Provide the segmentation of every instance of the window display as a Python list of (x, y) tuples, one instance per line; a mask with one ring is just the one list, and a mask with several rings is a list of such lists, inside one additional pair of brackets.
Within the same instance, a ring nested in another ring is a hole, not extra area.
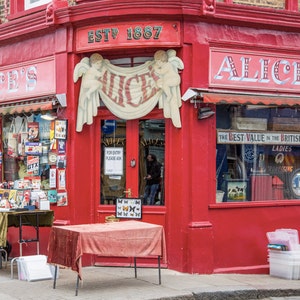
[[(47, 207), (43, 201), (57, 203), (57, 196), (58, 192), (66, 194), (66, 178), (65, 174), (66, 166), (66, 140), (67, 120), (47, 120), (43, 118), (44, 114), (38, 113), (24, 115), (6, 115), (2, 117), (2, 142), (1, 146), (2, 154), (2, 160), (0, 166), (2, 169), (2, 174), (0, 186), (0, 207), (15, 209), (24, 207), (30, 209)], [(57, 130), (57, 124), (62, 124), (64, 130), (61, 136), (55, 136), (55, 130)], [(66, 205), (66, 200), (63, 205)]]
[[(216, 202), (256, 201), (294, 199), (300, 199), (300, 186), (299, 182), (300, 174), (300, 112), (297, 108), (291, 107), (256, 105), (217, 105), (216, 111), (217, 129), (216, 162), (217, 194), (219, 199), (221, 194), (223, 199)], [(241, 198), (230, 196), (233, 190), (235, 194), (239, 189), (243, 182), (248, 191)], [(239, 185), (234, 186), (235, 180)]]

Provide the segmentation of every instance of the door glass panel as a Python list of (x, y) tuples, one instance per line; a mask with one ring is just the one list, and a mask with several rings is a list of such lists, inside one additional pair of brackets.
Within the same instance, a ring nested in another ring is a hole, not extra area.
[[(141, 196), (144, 205), (164, 205), (164, 176), (165, 154), (165, 123), (163, 119), (159, 120), (144, 120), (140, 121), (140, 142), (139, 155), (140, 159), (139, 168), (140, 169), (139, 174), (140, 181), (139, 186), (139, 193)], [(147, 176), (150, 171), (147, 172), (147, 158), (149, 155), (153, 156), (157, 161), (160, 167), (160, 173), (159, 179), (155, 180), (148, 181)], [(159, 185), (157, 187), (153, 186), (148, 186), (152, 184), (151, 183)]]
[(126, 121), (122, 120), (103, 120), (101, 123), (101, 189), (101, 204), (115, 204), (115, 199), (119, 197), (125, 197), (124, 193), (126, 185), (126, 170), (125, 166), (126, 158)]
[[(103, 120), (101, 123), (101, 204), (115, 204), (117, 198), (134, 197), (140, 197), (143, 201), (143, 205), (164, 205), (164, 175), (165, 124), (163, 119), (161, 120), (144, 120), (138, 121), (134, 120), (130, 121), (120, 120)], [(149, 165), (147, 173), (147, 158), (150, 154), (156, 159), (159, 166), (157, 169), (157, 178), (149, 169)], [(153, 195), (145, 194), (147, 184)], [(150, 181), (145, 178), (150, 174), (154, 177)]]

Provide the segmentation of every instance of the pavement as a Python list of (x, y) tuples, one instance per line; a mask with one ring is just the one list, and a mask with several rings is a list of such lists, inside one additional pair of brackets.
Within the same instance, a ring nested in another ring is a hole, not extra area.
[(83, 279), (79, 284), (77, 297), (75, 294), (77, 274), (69, 269), (59, 269), (55, 290), (53, 286), (53, 279), (30, 281), (18, 280), (17, 264), (13, 263), (11, 272), (11, 263), (7, 262), (7, 266), (3, 265), (0, 271), (0, 299), (7, 300), (46, 300), (50, 299), (61, 300), (73, 299), (98, 300), (123, 300), (127, 299), (138, 300), (152, 300), (156, 299), (167, 300), (199, 300), (256, 299), (281, 300), (286, 299), (293, 300), (300, 299), (300, 281), (279, 278), (268, 275), (222, 274), (200, 275), (182, 273), (167, 269), (161, 269), (161, 284), (159, 284), (158, 270), (154, 268), (137, 268), (137, 278), (135, 278), (134, 268), (124, 267), (83, 267)]

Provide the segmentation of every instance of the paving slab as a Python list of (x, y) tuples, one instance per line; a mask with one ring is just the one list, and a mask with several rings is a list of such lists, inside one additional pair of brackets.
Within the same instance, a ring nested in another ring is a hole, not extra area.
[(10, 263), (9, 262), (7, 268), (3, 267), (0, 271), (0, 299), (9, 300), (37, 300), (35, 299), (44, 300), (52, 299), (67, 300), (71, 299), (100, 300), (132, 300), (153, 300), (157, 299), (166, 300), (245, 300), (255, 299), (276, 300), (300, 300), (300, 284), (299, 280), (289, 280), (268, 275), (220, 274), (215, 274), (205, 275), (181, 273), (173, 270), (165, 269), (161, 269), (161, 286), (159, 283), (158, 270), (154, 268), (137, 268), (137, 278), (135, 278), (134, 268), (110, 267), (83, 267), (83, 279), (80, 283), (78, 291), (78, 296), (75, 297), (77, 274), (69, 269), (60, 268), (55, 290), (53, 287), (53, 279), (32, 281), (26, 281), (18, 280), (17, 271), (17, 266), (13, 265), (14, 277), (12, 280), (11, 275)]

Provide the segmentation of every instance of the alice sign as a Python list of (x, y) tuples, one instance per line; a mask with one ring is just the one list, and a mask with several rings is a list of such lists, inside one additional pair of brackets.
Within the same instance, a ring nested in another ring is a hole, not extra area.
[(25, 63), (3, 67), (0, 67), (0, 103), (8, 100), (17, 100), (25, 98), (34, 97), (52, 94), (56, 92), (55, 73), (55, 62), (53, 57), (49, 57), (43, 59), (25, 62)]
[(180, 83), (181, 81), (178, 71), (184, 68), (183, 62), (176, 55), (176, 51), (171, 49), (167, 51), (160, 50), (155, 53), (154, 60), (150, 60), (139, 66), (130, 68), (123, 68), (112, 64), (98, 53), (92, 54), (90, 58), (86, 57), (81, 60), (75, 67), (74, 72), (74, 82), (78, 81), (79, 77), (82, 77), (78, 106), (76, 131), (81, 132), (84, 124), (91, 125), (100, 105), (100, 97), (106, 106), (113, 114), (122, 119), (129, 120), (140, 118), (146, 115), (158, 104), (159, 108), (163, 109), (165, 118), (171, 118), (174, 126), (180, 129), (181, 123), (179, 109), (181, 105)]
[(266, 53), (255, 51), (240, 51), (214, 48), (210, 48), (210, 81), (209, 83), (211, 87), (231, 87), (239, 89), (260, 89), (272, 91), (283, 91), (296, 93), (300, 93), (300, 56), (296, 56), (270, 53)]

